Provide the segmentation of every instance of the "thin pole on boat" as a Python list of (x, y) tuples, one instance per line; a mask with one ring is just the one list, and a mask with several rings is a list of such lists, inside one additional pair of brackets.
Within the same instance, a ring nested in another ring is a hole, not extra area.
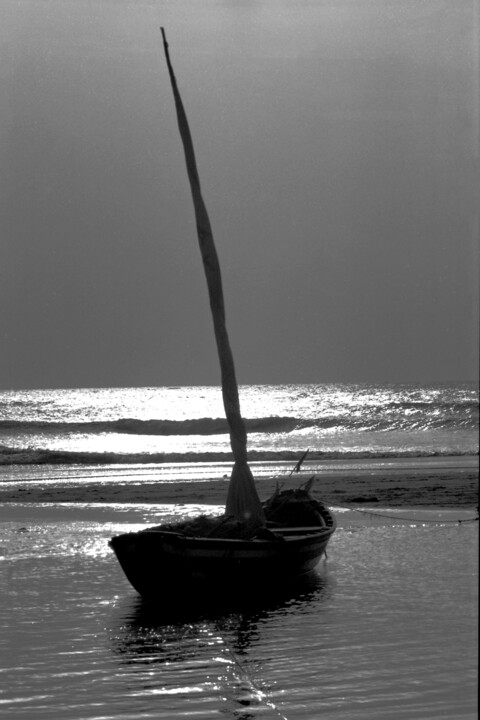
[(263, 524), (265, 519), (261, 504), (247, 460), (247, 436), (244, 422), (241, 416), (238, 389), (233, 358), (226, 327), (224, 300), (220, 268), (209, 217), (202, 196), (199, 177), (190, 130), (171, 62), (164, 28), (161, 29), (166, 60), (174, 98), (180, 135), (182, 140), (194, 207), (198, 239), (207, 283), (221, 373), (222, 393), (225, 411), (230, 433), (230, 441), (234, 459), (234, 465), (227, 495), (226, 514), (234, 516), (238, 520), (247, 521), (253, 524)]
[(309, 452), (308, 448), (303, 454), (289, 474), (289, 476), (292, 476), (294, 472), (295, 473), (299, 472), (303, 463), (307, 456)]

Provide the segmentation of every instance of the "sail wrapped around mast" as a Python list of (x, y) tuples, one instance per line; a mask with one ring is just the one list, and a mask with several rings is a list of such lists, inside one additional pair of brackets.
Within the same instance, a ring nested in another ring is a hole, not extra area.
[(202, 194), (191, 134), (171, 62), (164, 28), (161, 28), (164, 48), (175, 104), (179, 129), (183, 145), (188, 175), (194, 207), (198, 239), (208, 288), (209, 298), (220, 365), (223, 401), (230, 434), (230, 441), (234, 458), (234, 465), (227, 495), (226, 514), (242, 522), (247, 522), (253, 526), (264, 524), (265, 518), (262, 507), (247, 460), (247, 436), (244, 422), (241, 416), (239, 398), (233, 358), (226, 327), (224, 300), (220, 268), (209, 218)]

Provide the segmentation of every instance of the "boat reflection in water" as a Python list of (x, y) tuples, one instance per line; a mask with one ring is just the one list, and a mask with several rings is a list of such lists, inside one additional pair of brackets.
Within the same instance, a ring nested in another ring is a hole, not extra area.
[(308, 603), (315, 601), (318, 611), (318, 602), (324, 600), (328, 593), (328, 580), (325, 566), (327, 561), (322, 561), (317, 569), (287, 584), (276, 584), (255, 586), (237, 586), (234, 592), (221, 592), (213, 587), (191, 598), (185, 603), (179, 603), (172, 593), (159, 601), (154, 596), (150, 598), (136, 597), (131, 607), (124, 611), (124, 627), (133, 629), (146, 628), (157, 628), (201, 622), (218, 622), (227, 617), (257, 618), (275, 613), (290, 612), (296, 607), (307, 607)]
[(154, 703), (160, 717), (167, 717), (183, 700), (195, 698), (200, 717), (217, 716), (220, 707), (226, 716), (244, 720), (255, 717), (258, 712), (275, 712), (275, 717), (284, 717), (275, 705), (281, 703), (270, 678), (273, 655), (277, 666), (282, 667), (282, 643), (286, 642), (286, 648), (309, 640), (292, 634), (292, 621), (296, 628), (295, 618), (303, 619), (310, 614), (317, 618), (322, 605), (330, 595), (328, 579), (317, 572), (305, 577), (280, 594), (266, 591), (258, 595), (254, 590), (232, 599), (227, 606), (223, 600), (217, 604), (212, 596), (208, 602), (191, 603), (188, 607), (164, 606), (138, 597), (128, 608), (123, 605), (112, 641), (114, 652), (121, 657), (121, 661), (143, 686), (142, 701)]

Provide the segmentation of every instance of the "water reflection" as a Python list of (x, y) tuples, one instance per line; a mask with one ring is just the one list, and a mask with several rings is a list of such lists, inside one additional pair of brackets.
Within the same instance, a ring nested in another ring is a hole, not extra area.
[(268, 637), (280, 638), (287, 616), (321, 612), (322, 605), (332, 592), (327, 576), (312, 574), (294, 586), (259, 596), (254, 589), (229, 598), (203, 597), (193, 607), (161, 605), (136, 598), (118, 608), (111, 635), (113, 650), (120, 658), (121, 666), (127, 668), (133, 685), (142, 687), (143, 698), (163, 696), (164, 702), (177, 703), (184, 699), (201, 696), (201, 705), (208, 717), (209, 708), (217, 714), (220, 701), (226, 715), (245, 720), (270, 712), (276, 717), (284, 717), (274, 703), (274, 689), (266, 684), (262, 670), (263, 662), (271, 662), (270, 654), (264, 657), (258, 651), (259, 647), (269, 647)]
[(217, 588), (215, 591), (198, 593), (195, 597), (173, 598), (169, 601), (166, 597), (157, 600), (145, 600), (139, 597), (134, 600), (129, 615), (127, 610), (126, 620), (133, 626), (153, 626), (158, 627), (165, 624), (192, 622), (199, 620), (217, 620), (233, 613), (245, 616), (267, 613), (289, 607), (293, 604), (303, 605), (325, 594), (329, 583), (327, 573), (323, 575), (313, 572), (291, 584), (260, 589), (253, 587), (237, 588), (233, 590)]

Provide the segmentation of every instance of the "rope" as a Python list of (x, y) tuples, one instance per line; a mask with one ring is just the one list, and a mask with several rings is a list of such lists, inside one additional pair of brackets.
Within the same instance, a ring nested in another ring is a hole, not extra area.
[(259, 703), (269, 708), (282, 720), (288, 720), (288, 719), (275, 704), (272, 700), (270, 700), (267, 696), (255, 683), (248, 672), (238, 658), (236, 653), (232, 649), (223, 637), (222, 639), (232, 656), (234, 664), (238, 667), (240, 671), (247, 681), (253, 690)]
[[(334, 503), (335, 506), (345, 510), (366, 514), (370, 516), (384, 518), (392, 520), (400, 520), (410, 522), (436, 524), (458, 524), (478, 522), (479, 518), (478, 513), (476, 518), (449, 520), (448, 519), (442, 520), (420, 520), (417, 518), (413, 518), (394, 516), (367, 510), (363, 510), (356, 508), (346, 506), (342, 506)], [(309, 451), (307, 450), (290, 474), (289, 477), (300, 469), (300, 466), (306, 457)], [(321, 478), (313, 474), (301, 487), (304, 488), (315, 480), (320, 480)], [(281, 508), (280, 506), (277, 510)]]
[(447, 520), (449, 519), (437, 520), (421, 519), (388, 515), (383, 513), (378, 513), (374, 511), (366, 510), (344, 506), (336, 505), (336, 507), (354, 512), (366, 514), (370, 516), (385, 518), (392, 520), (399, 520), (418, 523), (443, 524), (457, 524), (479, 522), (479, 517), (464, 519)]
[(237, 654), (225, 636), (224, 630), (220, 625), (218, 636), (231, 657), (231, 662), (236, 667), (239, 674), (238, 680), (246, 682), (259, 704), (264, 706), (273, 711), (280, 720), (289, 720), (276, 705), (272, 700), (268, 698), (267, 694), (259, 688), (252, 678), (248, 670), (240, 660)]

